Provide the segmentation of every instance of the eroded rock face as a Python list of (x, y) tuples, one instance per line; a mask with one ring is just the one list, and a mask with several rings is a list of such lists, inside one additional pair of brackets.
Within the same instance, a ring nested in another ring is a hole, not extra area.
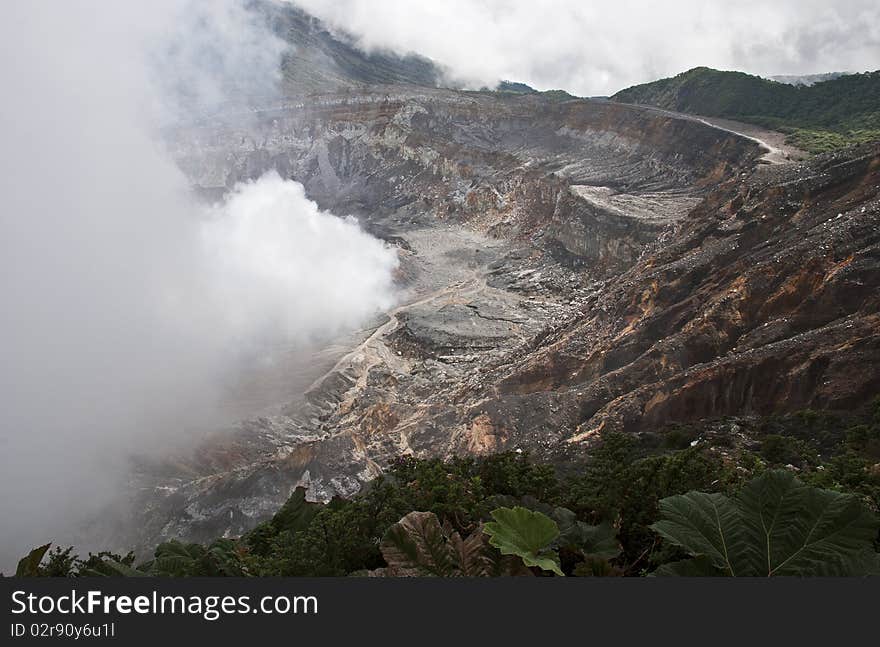
[(562, 394), (576, 424), (568, 442), (579, 443), (605, 428), (639, 431), (672, 421), (683, 421), (753, 412), (764, 414), (810, 407), (847, 408), (870, 399), (880, 389), (878, 307), (880, 303), (880, 202), (880, 157), (875, 147), (823, 158), (809, 164), (767, 168), (727, 181), (691, 212), (665, 247), (646, 257), (618, 279), (610, 281), (592, 304), (524, 361), (498, 372), (501, 393), (540, 402), (549, 388)]
[(518, 97), (401, 87), (378, 88), (304, 98), (241, 117), (219, 117), (176, 134), (178, 159), (197, 184), (213, 195), (271, 168), (302, 183), (323, 208), (358, 216), (368, 229), (398, 247), (407, 294), (402, 303), (350, 345), (334, 365), (278, 414), (245, 422), (232, 434), (219, 434), (194, 454), (160, 470), (153, 464), (141, 474), (144, 546), (168, 536), (202, 540), (222, 534), (238, 535), (275, 511), (297, 484), (307, 484), (314, 499), (353, 494), (397, 455), (485, 454), (519, 447), (550, 457), (586, 451), (603, 428), (637, 432), (675, 421), (816, 407), (848, 407), (874, 396), (880, 386), (880, 149), (867, 147), (801, 164), (760, 166), (761, 148), (748, 139), (686, 119), (602, 101), (554, 102), (536, 95)]

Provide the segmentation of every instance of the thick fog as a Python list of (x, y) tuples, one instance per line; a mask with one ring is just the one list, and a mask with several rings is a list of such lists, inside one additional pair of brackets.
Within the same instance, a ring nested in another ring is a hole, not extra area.
[(6, 1), (0, 9), (2, 151), (0, 155), (0, 266), (2, 359), (0, 363), (0, 567), (38, 542), (67, 540), (74, 528), (119, 492), (133, 453), (179, 446), (191, 432), (224, 422), (217, 413), (224, 386), (248, 352), (277, 343), (302, 343), (357, 324), (394, 300), (392, 274), (397, 262), (395, 253), (361, 230), (356, 222), (319, 211), (298, 185), (273, 174), (236, 188), (225, 204), (207, 208), (193, 199), (186, 179), (169, 158), (155, 132), (183, 114), (248, 94), (269, 95), (274, 89), (284, 46), (234, 0), (191, 3), (169, 0), (145, 3), (78, 0), (54, 3)]
[(607, 95), (632, 85), (666, 77), (697, 66), (739, 70), (761, 75), (802, 74), (835, 71), (863, 71), (880, 69), (880, 4), (873, 0), (829, 2), (822, 0), (668, 0), (662, 3), (639, 0), (441, 0), (418, 2), (406, 0), (293, 0), (296, 5), (353, 34), (364, 49), (384, 48), (403, 53), (416, 52), (447, 66), (456, 81), (475, 87), (495, 85), (501, 78), (528, 83), (539, 89), (563, 89), (582, 96)]

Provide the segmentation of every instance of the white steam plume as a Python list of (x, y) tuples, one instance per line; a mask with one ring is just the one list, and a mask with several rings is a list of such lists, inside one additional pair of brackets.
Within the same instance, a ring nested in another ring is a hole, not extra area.
[(212, 298), (217, 300), (224, 319), (219, 325), (242, 341), (279, 338), (306, 334), (327, 333), (357, 326), (376, 311), (391, 306), (392, 272), (397, 266), (397, 257), (383, 243), (362, 231), (354, 218), (341, 219), (319, 210), (316, 204), (306, 198), (301, 184), (284, 180), (271, 171), (258, 180), (238, 185), (224, 205), (215, 208), (213, 218), (203, 224), (202, 234)]
[(154, 135), (159, 125), (195, 106), (215, 105), (245, 93), (271, 93), (284, 45), (235, 0), (189, 3), (162, 0), (145, 3), (77, 0), (60, 3), (5, 2), (0, 9), (0, 125), (3, 141), (0, 157), (0, 335), (0, 567), (7, 570), (13, 558), (37, 542), (65, 540), (70, 529), (110, 499), (127, 473), (129, 454), (178, 442), (187, 429), (216, 424), (220, 388), (243, 352), (274, 341), (302, 343), (330, 329), (354, 325), (393, 299), (391, 275), (397, 256), (352, 223), (319, 211), (298, 185), (273, 175), (237, 188), (227, 203), (208, 210), (191, 199), (188, 183)]

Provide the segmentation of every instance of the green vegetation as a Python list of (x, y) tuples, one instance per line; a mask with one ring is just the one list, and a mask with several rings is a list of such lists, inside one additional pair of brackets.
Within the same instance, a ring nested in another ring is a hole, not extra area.
[(536, 90), (525, 84), (505, 81), (500, 83), (494, 90), (483, 88), (479, 90), (464, 91), (476, 94), (486, 94), (516, 96), (530, 95), (540, 97), (550, 102), (554, 102), (558, 103), (567, 101), (578, 100), (579, 97), (572, 95), (566, 91), (560, 89), (541, 91)]
[(399, 577), (404, 576), (477, 577), (532, 575), (519, 559), (503, 556), (489, 546), (483, 526), (479, 526), (465, 539), (447, 523), (441, 524), (435, 513), (423, 512), (411, 512), (388, 530), (380, 546), (383, 557), (388, 566), (364, 573), (371, 576)]
[(535, 567), (547, 571), (551, 571), (560, 576), (564, 575), (559, 564), (558, 556), (549, 547), (560, 535), (559, 527), (552, 519), (540, 512), (518, 506), (514, 508), (500, 508), (491, 512), (494, 521), (485, 525), (484, 532), (490, 536), (490, 543), (504, 555), (514, 555), (520, 558), (526, 567)]
[(401, 458), (354, 498), (322, 504), (307, 502), (304, 489), (297, 489), (275, 516), (239, 539), (219, 539), (207, 545), (166, 542), (157, 547), (152, 560), (137, 564), (134, 555), (97, 554), (81, 560), (68, 549), (40, 547), (21, 560), (18, 576), (333, 576), (356, 575), (385, 576), (427, 575), (440, 576), (558, 575), (575, 576), (707, 575), (864, 575), (878, 572), (878, 512), (880, 508), (880, 402), (852, 414), (806, 411), (790, 415), (678, 425), (638, 436), (608, 433), (583, 463), (556, 466), (540, 464), (516, 453), (445, 461)]
[(820, 153), (851, 145), (880, 139), (880, 72), (845, 75), (809, 86), (793, 86), (738, 72), (719, 71), (703, 67), (693, 69), (673, 77), (625, 89), (612, 97), (616, 101), (652, 105), (669, 110), (708, 116), (729, 118), (751, 123), (786, 133), (790, 143), (809, 152)]
[(391, 576), (437, 576), (442, 577), (487, 575), (491, 568), (491, 562), (480, 528), (464, 538), (447, 523), (442, 525), (434, 512), (411, 512), (390, 527), (379, 546), (388, 567), (371, 572), (376, 575)]
[(538, 91), (524, 83), (509, 81), (501, 81), (495, 88), (495, 92), (502, 92), (518, 94), (530, 94), (535, 93)]
[(880, 522), (855, 496), (806, 486), (790, 472), (775, 469), (762, 474), (747, 484), (732, 499), (720, 493), (709, 494), (693, 492), (665, 499), (660, 503), (662, 519), (650, 527), (672, 543), (686, 550), (694, 558), (661, 566), (656, 575), (792, 576), (846, 576), (880, 572), (880, 555), (872, 548)]
[(577, 100), (579, 97), (571, 94), (564, 90), (558, 89), (554, 90), (549, 90), (540, 92), (541, 96), (546, 99), (557, 102), (561, 102), (573, 100)]
[(380, 545), (383, 557), (388, 566), (364, 573), (373, 576), (408, 576), (477, 577), (533, 575), (544, 570), (563, 577), (560, 555), (564, 552), (579, 559), (573, 570), (574, 575), (620, 575), (610, 563), (621, 552), (611, 525), (593, 526), (577, 521), (573, 512), (558, 507), (553, 513), (560, 522), (537, 510), (517, 506), (513, 508), (502, 507), (492, 511), (493, 522), (482, 524), (464, 538), (447, 522), (442, 524), (433, 512), (411, 512), (387, 531)]

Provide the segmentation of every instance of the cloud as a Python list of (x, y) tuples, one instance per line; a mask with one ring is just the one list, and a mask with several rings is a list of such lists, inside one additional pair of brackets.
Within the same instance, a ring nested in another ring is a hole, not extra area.
[(71, 529), (113, 498), (129, 473), (132, 452), (166, 451), (199, 430), (221, 423), (217, 405), (225, 384), (253, 348), (300, 344), (359, 322), (392, 300), (395, 253), (361, 231), (355, 222), (320, 212), (299, 185), (274, 175), (237, 187), (227, 202), (209, 209), (193, 199), (187, 179), (168, 156), (156, 128), (189, 110), (237, 98), (237, 92), (271, 92), (284, 46), (236, 1), (119, 3), (80, 0), (61, 3), (4, 3), (0, 13), (3, 146), (0, 152), (0, 462), (0, 564), (3, 568), (35, 542), (71, 540)]
[(216, 108), (221, 104), (232, 101), (259, 101), (276, 95), (281, 77), (280, 59), (290, 45), (269, 31), (262, 13), (248, 9), (244, 0), (160, 0), (159, 18), (155, 21), (163, 27), (147, 37), (146, 47), (153, 97), (163, 102), (170, 119), (189, 116), (196, 112)]
[(202, 224), (201, 240), (210, 294), (223, 318), (219, 325), (242, 342), (294, 337), (303, 338), (331, 335), (358, 326), (375, 313), (392, 305), (394, 292), (392, 276), (399, 263), (396, 254), (383, 243), (363, 231), (354, 218), (340, 218), (320, 210), (315, 203), (307, 199), (302, 184), (283, 179), (275, 172), (269, 172), (258, 180), (238, 185), (225, 203), (213, 209), (211, 218)]
[(793, 0), (728, 2), (688, 0), (650, 3), (639, 0), (450, 0), (427, 2), (390, 0), (294, 0), (297, 5), (334, 26), (352, 33), (364, 49), (382, 48), (425, 55), (450, 68), (454, 77), (470, 86), (493, 86), (500, 78), (525, 82), (539, 89), (561, 89), (587, 96), (610, 94), (631, 85), (664, 77), (701, 65), (767, 75), (880, 69), (880, 6), (872, 0), (854, 0), (845, 3)]

